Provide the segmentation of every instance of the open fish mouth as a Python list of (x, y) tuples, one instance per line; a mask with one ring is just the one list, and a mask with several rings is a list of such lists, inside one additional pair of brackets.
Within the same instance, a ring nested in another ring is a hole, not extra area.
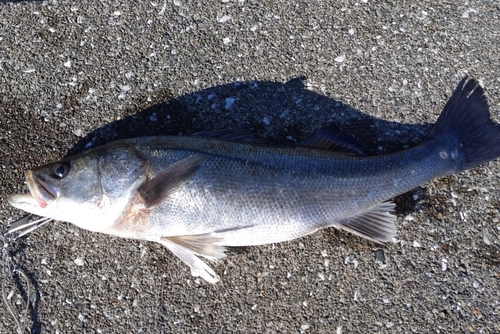
[(49, 184), (41, 180), (34, 175), (32, 171), (28, 170), (26, 173), (26, 179), (28, 188), (31, 194), (38, 203), (41, 208), (45, 208), (49, 204), (53, 202), (57, 197), (57, 192), (55, 188)]

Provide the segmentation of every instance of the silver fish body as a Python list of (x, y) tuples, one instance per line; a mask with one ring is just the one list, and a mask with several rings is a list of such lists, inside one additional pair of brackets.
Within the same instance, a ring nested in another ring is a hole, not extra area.
[(225, 246), (248, 246), (287, 241), (307, 235), (323, 228), (334, 226), (378, 242), (389, 241), (396, 235), (395, 218), (390, 212), (394, 206), (390, 199), (432, 179), (461, 171), (500, 156), (500, 129), (491, 121), (484, 93), (474, 80), (464, 79), (454, 93), (426, 141), (416, 147), (392, 154), (369, 157), (340, 154), (328, 150), (305, 147), (280, 147), (223, 140), (215, 138), (163, 136), (121, 140), (27, 172), (27, 182), (31, 193), (11, 196), (8, 201), (13, 206), (38, 215), (71, 222), (85, 229), (123, 237), (160, 242), (191, 267), (193, 273), (213, 283), (219, 279), (216, 273), (197, 256), (214, 259), (224, 256)]
[[(446, 147), (434, 142), (429, 142), (415, 148), (397, 154), (365, 158), (339, 155), (328, 151), (297, 147), (277, 148), (191, 137), (167, 137), (131, 139), (113, 143), (108, 149), (107, 154), (130, 149), (137, 152), (136, 160), (143, 161), (144, 183), (177, 162), (194, 157), (200, 158), (200, 165), (193, 173), (163, 200), (152, 208), (136, 210), (137, 206), (133, 200), (116, 223), (103, 232), (126, 237), (152, 240), (161, 233), (165, 236), (178, 236), (194, 234), (211, 234), (220, 239), (218, 243), (227, 246), (245, 246), (279, 242), (294, 239), (328, 226), (340, 227), (353, 217), (401, 193), (409, 190), (435, 177), (445, 175), (457, 167), (449, 152), (445, 157)], [(376, 239), (389, 240), (392, 236), (391, 232)]]

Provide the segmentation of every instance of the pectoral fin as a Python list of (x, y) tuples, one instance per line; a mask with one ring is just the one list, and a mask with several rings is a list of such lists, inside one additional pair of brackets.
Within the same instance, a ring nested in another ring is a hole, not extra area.
[(201, 155), (194, 155), (183, 159), (175, 163), (162, 172), (158, 174), (150, 180), (143, 184), (138, 191), (146, 207), (151, 207), (159, 204), (174, 190), (191, 175), (197, 170), (201, 163), (202, 159)]
[(202, 256), (210, 260), (214, 261), (225, 256), (224, 252), (227, 248), (214, 244), (221, 239), (208, 234), (201, 234), (203, 235), (180, 236), (162, 237), (160, 242), (181, 260), (191, 268), (192, 275), (201, 277), (210, 283), (214, 284), (220, 280), (219, 276), (212, 269), (197, 256)]
[(338, 227), (364, 238), (376, 242), (382, 242), (393, 241), (393, 239), (397, 233), (397, 229), (395, 223), (396, 216), (389, 212), (394, 211), (395, 206), (394, 202), (383, 202), (374, 206), (362, 213), (341, 223)]

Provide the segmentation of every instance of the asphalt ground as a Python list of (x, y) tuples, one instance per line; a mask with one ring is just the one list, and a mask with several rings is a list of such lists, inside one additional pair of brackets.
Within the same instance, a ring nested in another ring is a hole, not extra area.
[[(158, 134), (185, 134), (231, 128), (248, 129), (271, 143), (292, 144), (332, 122), (353, 136), (370, 155), (393, 152), (421, 142), (460, 79), (467, 74), (479, 80), (487, 92), (493, 119), (500, 120), (500, 4), (496, 1), (330, 1), (130, 1), (86, 1), (0, 2), (0, 218), (4, 227), (24, 214), (8, 206), (6, 196), (25, 191), (24, 170), (118, 138)], [(377, 245), (331, 228), (299, 240), (271, 245), (230, 249), (228, 256), (213, 266), (222, 279), (215, 286), (190, 276), (190, 269), (159, 244), (123, 239), (92, 233), (63, 222), (53, 222), (4, 248), (18, 269), (28, 277), (28, 284), (17, 271), (12, 277), (3, 273), (4, 293), (11, 308), (32, 333), (496, 333), (500, 332), (499, 299), (500, 261), (499, 231), (500, 163), (492, 162), (460, 174), (434, 181), (398, 198), (398, 243)], [(16, 333), (15, 322), (3, 302), (0, 307), (0, 333)], [(30, 299), (28, 316), (22, 318), (22, 309)]]

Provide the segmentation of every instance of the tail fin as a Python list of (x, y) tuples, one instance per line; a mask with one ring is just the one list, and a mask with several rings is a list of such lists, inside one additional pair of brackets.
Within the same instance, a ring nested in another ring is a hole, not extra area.
[(461, 160), (456, 172), (462, 171), (476, 166), (494, 159), (500, 156), (500, 125), (494, 122), (490, 119), (489, 106), (483, 89), (479, 85), (476, 80), (465, 77), (461, 81), (444, 108), (436, 123), (430, 133), (430, 138), (438, 138), (452, 135), (456, 139), (461, 156)]

